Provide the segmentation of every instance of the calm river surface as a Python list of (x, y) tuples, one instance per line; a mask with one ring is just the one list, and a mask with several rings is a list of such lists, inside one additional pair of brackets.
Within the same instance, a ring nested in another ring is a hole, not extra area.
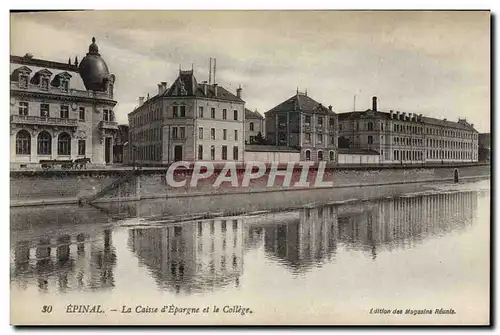
[[(490, 180), (471, 183), (434, 185), (431, 191), (371, 201), (355, 202), (276, 213), (250, 213), (246, 215), (185, 220), (181, 222), (161, 212), (140, 218), (99, 208), (67, 206), (11, 208), (11, 304), (13, 317), (39, 322), (84, 322), (107, 323), (253, 323), (377, 323), (385, 320), (391, 323), (408, 323), (487, 322), (489, 310)], [(371, 309), (454, 309), (455, 315), (384, 315), (369, 313)], [(177, 313), (135, 313), (138, 306), (154, 308), (173, 305), (179, 308), (201, 308), (198, 314)], [(94, 315), (66, 314), (67, 304), (101, 304), (105, 313)], [(43, 306), (53, 307), (52, 313), (40, 313)], [(123, 306), (130, 307), (134, 313), (121, 313)], [(213, 313), (213, 305), (220, 308), (219, 313)], [(200, 313), (209, 306), (210, 313)]]

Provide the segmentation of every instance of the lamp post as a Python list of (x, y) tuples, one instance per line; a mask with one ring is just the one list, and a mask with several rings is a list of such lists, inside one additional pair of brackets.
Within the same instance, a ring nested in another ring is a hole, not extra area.
[(132, 146), (133, 160), (133, 170), (135, 170), (136, 166), (135, 167), (136, 155), (137, 147), (134, 143)]

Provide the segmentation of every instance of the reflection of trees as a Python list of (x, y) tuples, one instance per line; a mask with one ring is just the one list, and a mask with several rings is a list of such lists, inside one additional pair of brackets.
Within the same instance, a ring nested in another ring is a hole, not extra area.
[(14, 268), (11, 275), (12, 279), (20, 283), (27, 283), (34, 280), (41, 291), (56, 290), (63, 293), (70, 290), (91, 288), (96, 289), (110, 288), (114, 286), (113, 270), (116, 264), (116, 254), (112, 244), (111, 231), (107, 229), (100, 235), (89, 236), (83, 233), (73, 235), (67, 234), (51, 237), (47, 236), (36, 240), (18, 242), (13, 248), (14, 260)]

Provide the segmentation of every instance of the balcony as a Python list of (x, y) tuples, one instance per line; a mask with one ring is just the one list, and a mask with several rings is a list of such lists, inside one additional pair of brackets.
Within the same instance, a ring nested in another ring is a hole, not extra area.
[(99, 128), (102, 129), (114, 130), (118, 130), (118, 123), (115, 121), (106, 121), (102, 120), (104, 121), (100, 121)]
[(58, 118), (51, 117), (31, 116), (11, 115), (11, 123), (16, 124), (42, 125), (56, 126), (65, 127), (78, 127), (78, 120), (74, 119)]
[(185, 142), (187, 141), (187, 137), (173, 136), (171, 136), (170, 139), (171, 141), (176, 142)]

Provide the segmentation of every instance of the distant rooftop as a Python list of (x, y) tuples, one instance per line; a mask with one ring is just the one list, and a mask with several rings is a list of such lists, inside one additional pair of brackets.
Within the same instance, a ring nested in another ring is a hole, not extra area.
[(245, 108), (245, 119), (264, 119), (264, 117), (256, 110), (257, 111), (252, 111), (249, 109)]
[[(384, 111), (375, 111), (368, 109), (369, 110), (361, 111), (343, 112), (338, 114), (339, 121), (362, 119), (366, 117), (378, 118), (383, 119), (391, 119), (390, 112)], [(415, 121), (426, 124), (449, 127), (465, 130), (475, 130), (472, 124), (470, 124), (464, 119), (459, 119), (459, 121), (452, 121), (444, 119), (440, 119), (422, 116), (420, 121)], [(397, 113), (393, 110), (393, 117), (396, 118)], [(418, 115), (420, 119), (420, 114), (414, 114)], [(402, 113), (400, 111), (400, 116)], [(405, 114), (408, 116), (408, 113)]]
[(328, 108), (324, 106), (307, 95), (307, 93), (303, 93), (298, 91), (295, 95), (284, 101), (265, 113), (286, 112), (294, 111), (301, 112), (311, 112), (328, 114), (334, 112)]

